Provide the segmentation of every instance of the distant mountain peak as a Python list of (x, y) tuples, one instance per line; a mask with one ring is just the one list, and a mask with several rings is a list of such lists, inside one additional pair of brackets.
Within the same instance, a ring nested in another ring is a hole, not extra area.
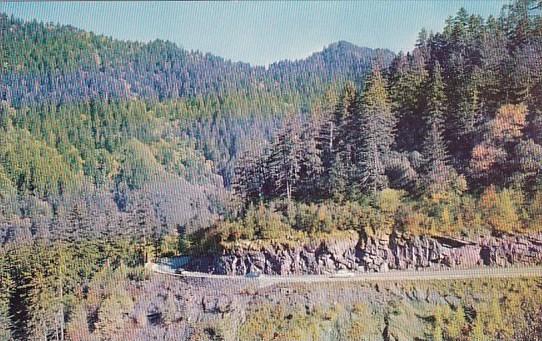
[(365, 47), (360, 47), (354, 44), (344, 40), (339, 40), (339, 41), (329, 44), (326, 49), (354, 49), (363, 48)]
[(370, 64), (378, 59), (385, 66), (389, 64), (395, 55), (392, 51), (387, 49), (363, 47), (354, 44), (343, 40), (331, 43), (322, 50), (314, 53), (303, 60), (309, 62), (316, 60), (322, 59), (329, 64), (333, 64), (349, 62), (361, 62)]
[(363, 46), (359, 46), (347, 41), (343, 40), (339, 40), (330, 44), (321, 51), (321, 53), (326, 52), (340, 52), (361, 53), (365, 54), (380, 51), (390, 55), (395, 55), (392, 51), (388, 49), (378, 48), (371, 48)]

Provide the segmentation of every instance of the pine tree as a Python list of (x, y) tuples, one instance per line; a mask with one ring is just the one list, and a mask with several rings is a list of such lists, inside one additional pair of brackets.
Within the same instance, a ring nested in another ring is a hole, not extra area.
[(442, 126), (444, 121), (444, 117), (446, 110), (446, 98), (444, 81), (443, 80), (441, 67), (439, 62), (435, 61), (432, 71), (425, 88), (426, 95), (425, 112), (424, 117), (425, 115), (426, 122), (430, 123), (435, 122)]
[(426, 87), (427, 99), (425, 107), (424, 115), (427, 127), (422, 153), (425, 159), (424, 172), (425, 170), (425, 185), (426, 189), (433, 190), (433, 186), (440, 186), (436, 190), (445, 189), (451, 178), (452, 170), (449, 164), (449, 157), (446, 144), (443, 135), (443, 125), (446, 108), (445, 106), (446, 98), (444, 90), (444, 83), (442, 78), (440, 64), (436, 61), (430, 78)]
[(347, 195), (347, 184), (351, 182), (355, 170), (354, 157), (354, 153), (357, 137), (354, 123), (359, 112), (357, 91), (353, 83), (347, 82), (333, 114), (330, 131), (330, 155), (331, 167), (329, 173), (329, 183), (331, 196), (338, 198)]
[(301, 162), (304, 152), (301, 146), (301, 129), (298, 121), (294, 119), (290, 119), (285, 125), (284, 129), (278, 133), (273, 144), (268, 161), (271, 179), (274, 185), (274, 194), (279, 197), (286, 197), (290, 202), (300, 183), (301, 171)]
[(319, 152), (321, 163), (321, 173), (318, 182), (317, 189), (320, 193), (320, 197), (330, 197), (333, 189), (332, 182), (332, 169), (335, 159), (335, 154), (333, 150), (334, 142), (337, 134), (334, 114), (338, 100), (333, 93), (328, 92), (325, 96), (325, 103), (319, 115), (315, 118), (318, 123), (318, 134), (315, 139), (316, 141), (316, 147)]
[(141, 193), (138, 199), (133, 213), (135, 219), (134, 230), (133, 234), (139, 241), (141, 257), (142, 257), (141, 261), (145, 263), (149, 261), (149, 248), (153, 246), (152, 239), (154, 230), (159, 224), (150, 198), (145, 193)]
[(447, 333), (450, 339), (454, 340), (458, 340), (464, 334), (464, 330), (466, 325), (466, 321), (465, 312), (462, 305), (459, 305), (451, 317), (447, 327)]
[(479, 68), (475, 67), (471, 75), (461, 81), (461, 86), (458, 90), (458, 98), (454, 100), (454, 105), (453, 114), (449, 114), (448, 124), (449, 128), (447, 134), (452, 142), (453, 149), (451, 151), (454, 157), (455, 163), (459, 166), (463, 165), (469, 157), (473, 147), (480, 138), (481, 125), (483, 121), (479, 87), (485, 75), (480, 74)]
[(392, 103), (392, 109), (398, 119), (396, 141), (397, 149), (403, 151), (412, 151), (421, 149), (422, 140), (419, 135), (419, 127), (424, 125), (422, 115), (420, 115), (422, 98), (420, 94), (423, 90), (423, 86), (427, 77), (426, 64), (422, 51), (416, 49), (412, 53), (407, 55), (399, 54), (390, 66), (389, 87), (390, 98)]
[(396, 119), (392, 112), (391, 107), (386, 88), (386, 82), (378, 69), (375, 69), (367, 80), (365, 90), (360, 105), (360, 110), (356, 118), (357, 139), (359, 147), (356, 152), (358, 169), (357, 182), (356, 186), (360, 187), (362, 191), (374, 194), (379, 190), (387, 187), (387, 178), (385, 174), (385, 161), (391, 151), (392, 144), (394, 143)]
[(425, 186), (429, 188), (437, 184), (442, 189), (446, 188), (451, 179), (451, 167), (448, 163), (448, 155), (444, 139), (442, 133), (437, 124), (433, 122), (430, 127), (424, 142), (424, 147), (423, 154), (425, 158)]
[(59, 266), (59, 261), (56, 252), (51, 252), (50, 245), (42, 244), (35, 244), (33, 250), (32, 258), (29, 263), (30, 267), (29, 271), (24, 273), (24, 282), (28, 284), (24, 286), (26, 291), (24, 296), (28, 317), (26, 328), (26, 332), (30, 339), (43, 340), (47, 340), (55, 336), (56, 339), (61, 340), (63, 333), (64, 317), (59, 315), (63, 310), (62, 301), (61, 282), (59, 282), (59, 273), (63, 270)]
[(434, 323), (431, 338), (432, 341), (442, 341), (444, 340), (443, 335), (443, 327), (444, 325), (442, 308), (438, 307), (437, 306), (434, 318)]
[(479, 71), (474, 71), (480, 74), (474, 77), (477, 81), (480, 94), (480, 100), (483, 104), (483, 110), (486, 112), (495, 112), (500, 104), (507, 98), (506, 90), (510, 82), (504, 80), (504, 67), (510, 64), (508, 51), (506, 34), (499, 20), (493, 17), (489, 17), (481, 33), (479, 52), (480, 56)]
[(317, 138), (321, 123), (320, 119), (317, 117), (311, 117), (309, 121), (304, 124), (300, 138), (301, 148), (303, 151), (300, 161), (300, 181), (299, 188), (297, 192), (297, 197), (300, 199), (308, 199), (315, 198), (318, 194), (318, 187), (323, 169), (322, 160), (322, 152), (319, 148)]
[(471, 330), (470, 337), (472, 340), (479, 341), (485, 341), (489, 339), (486, 335), (485, 333), (484, 322), (485, 317), (483, 312), (479, 310), (476, 314)]
[(253, 151), (246, 151), (239, 159), (234, 171), (235, 173), (232, 186), (235, 192), (241, 196), (245, 202), (252, 202), (261, 200), (264, 196), (268, 194), (265, 187), (265, 183), (269, 175), (264, 164), (266, 155), (258, 155)]
[[(417, 40), (415, 46), (414, 55), (418, 54), (421, 59), (422, 59), (424, 63), (430, 59), (431, 55), (431, 43), (433, 36), (433, 32), (428, 32), (426, 28), (422, 28), (418, 34)], [(424, 64), (416, 64), (419, 66), (424, 67)]]
[(358, 94), (355, 85), (351, 82), (347, 82), (345, 86), (341, 97), (338, 102), (333, 115), (334, 128), (332, 128), (331, 137), (331, 141), (332, 151), (337, 154), (346, 153), (352, 148), (353, 138), (352, 134), (356, 132), (352, 130), (351, 124), (353, 123), (358, 112)]
[(188, 254), (189, 251), (191, 246), (191, 243), (186, 230), (186, 226), (182, 225), (179, 225), (177, 229), (178, 231), (178, 250), (179, 254), (184, 255)]
[(12, 323), (9, 308), (10, 300), (15, 289), (15, 284), (10, 273), (10, 265), (6, 256), (3, 252), (0, 252), (0, 341), (7, 341), (12, 339)]

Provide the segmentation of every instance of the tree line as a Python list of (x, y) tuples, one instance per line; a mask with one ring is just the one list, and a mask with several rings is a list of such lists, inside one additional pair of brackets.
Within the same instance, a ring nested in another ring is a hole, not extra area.
[(390, 50), (361, 48), (345, 42), (333, 43), (323, 51), (299, 61), (283, 61), (272, 64), (267, 68), (239, 62), (235, 63), (211, 54), (185, 50), (170, 42), (157, 40), (147, 43), (116, 40), (112, 38), (87, 32), (68, 26), (34, 21), (26, 22), (0, 13), (0, 42), (4, 52), (0, 57), (0, 98), (16, 106), (49, 103), (57, 104), (79, 102), (92, 99), (106, 100), (139, 98), (149, 100), (161, 100), (211, 95), (224, 95), (236, 91), (248, 95), (261, 91), (281, 96), (298, 92), (304, 96), (321, 91), (328, 84), (338, 80), (354, 79), (361, 81), (376, 58), (388, 63), (394, 55)]
[[(537, 3), (532, 1), (519, 1), (504, 8), (502, 16), (485, 20), (462, 9), (455, 16), (448, 19), (442, 33), (429, 33), (422, 29), (415, 49), (411, 52), (398, 54), (388, 67), (375, 67), (360, 90), (354, 83), (347, 83), (340, 93), (328, 93), (321, 105), (306, 118), (292, 117), (276, 135), (268, 148), (249, 151), (242, 156), (236, 170), (234, 188), (247, 204), (272, 203), (277, 200), (323, 205), (327, 202), (370, 202), (378, 209), (378, 199), (383, 191), (397, 191), (397, 195), (418, 208), (406, 215), (407, 221), (436, 217), (437, 221), (428, 225), (465, 225), (466, 211), (478, 205), (480, 212), (489, 207), (501, 212), (499, 217), (486, 216), (485, 222), (492, 221), (490, 229), (503, 230), (521, 230), (520, 226), (538, 229), (540, 189), (542, 185), (542, 127), (541, 123), (542, 77), (539, 66), (542, 61), (542, 21)], [(394, 216), (397, 225), (405, 224), (405, 217)]]

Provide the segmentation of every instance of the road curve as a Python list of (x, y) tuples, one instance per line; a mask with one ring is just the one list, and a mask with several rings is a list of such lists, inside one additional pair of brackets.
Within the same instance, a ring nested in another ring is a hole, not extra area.
[(249, 282), (255, 282), (261, 285), (268, 285), (288, 283), (319, 283), (342, 282), (366, 282), (389, 281), (427, 281), (472, 279), (497, 278), (542, 277), (542, 266), (530, 267), (506, 267), (502, 268), (492, 267), (485, 267), (466, 269), (432, 270), (421, 270), (417, 271), (411, 270), (382, 272), (370, 273), (358, 272), (349, 273), (345, 275), (303, 275), (281, 276), (269, 276), (265, 275), (255, 278), (250, 278), (242, 276), (226, 275), (217, 275), (206, 273), (184, 271), (182, 274), (176, 274), (173, 269), (167, 267), (159, 264), (149, 263), (145, 266), (153, 272), (173, 276), (187, 278), (201, 278), (221, 280), (243, 280)]

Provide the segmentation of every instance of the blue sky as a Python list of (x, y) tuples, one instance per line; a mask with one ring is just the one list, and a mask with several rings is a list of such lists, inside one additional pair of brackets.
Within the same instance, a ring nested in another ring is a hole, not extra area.
[(503, 0), (477, 0), (455, 1), (447, 0), (423, 1), (403, 0), (398, 1), (300, 2), (137, 2), (97, 2), (93, 3), (71, 2), (44, 2), (36, 3), (22, 2), (0, 3), (0, 11), (25, 19), (34, 19), (69, 24), (84, 29), (122, 39), (146, 41), (158, 38), (172, 41), (187, 49), (208, 52), (233, 60), (263, 65), (282, 59), (296, 59), (303, 58), (333, 42), (345, 40), (360, 46), (389, 48), (394, 51), (411, 49), (421, 27), (438, 32), (442, 27), (446, 18), (464, 6), (469, 12), (480, 14), (486, 17), (491, 14), (498, 15), (502, 6), (510, 1)]

